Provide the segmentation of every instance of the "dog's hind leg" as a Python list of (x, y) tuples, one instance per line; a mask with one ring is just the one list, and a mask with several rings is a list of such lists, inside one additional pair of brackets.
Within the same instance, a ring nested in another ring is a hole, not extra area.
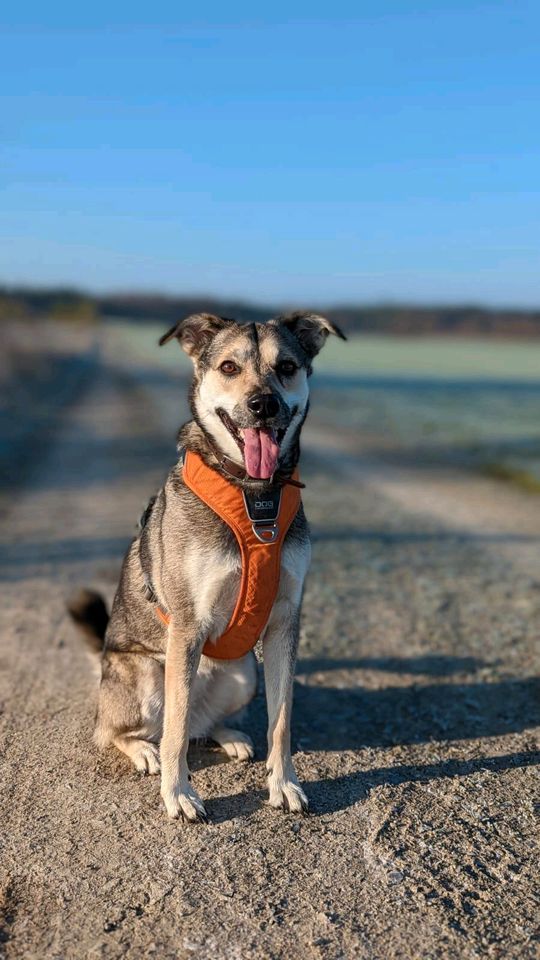
[(158, 746), (162, 731), (164, 671), (162, 665), (149, 657), (132, 654), (121, 654), (111, 651), (105, 654), (102, 666), (102, 679), (100, 688), (97, 719), (94, 739), (98, 746), (105, 747), (112, 744), (130, 759), (138, 771), (150, 774), (159, 774), (160, 767)]
[(235, 718), (251, 700), (256, 691), (257, 679), (256, 659), (252, 652), (235, 661), (214, 660), (202, 657), (196, 681), (192, 715), (190, 727), (190, 736), (194, 738), (206, 736), (220, 745), (231, 759), (247, 761), (253, 758), (254, 750), (251, 738), (244, 732), (226, 725), (224, 721), (228, 719), (233, 722)]

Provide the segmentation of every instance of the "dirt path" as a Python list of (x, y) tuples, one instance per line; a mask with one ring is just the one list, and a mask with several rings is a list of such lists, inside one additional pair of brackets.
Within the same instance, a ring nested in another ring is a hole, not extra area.
[(137, 777), (115, 754), (96, 755), (90, 742), (95, 685), (82, 648), (66, 621), (63, 603), (73, 584), (89, 583), (112, 595), (121, 557), (139, 514), (174, 455), (174, 428), (184, 415), (180, 379), (109, 356), (107, 365), (94, 355), (72, 396), (50, 412), (34, 458), (9, 484), (2, 530), (3, 621), (0, 647), (2, 722), (0, 901), (0, 954), (10, 958), (269, 958), (529, 958), (538, 957), (538, 727), (537, 653), (540, 606), (540, 501), (501, 486), (454, 472), (393, 467), (364, 459), (360, 445), (317, 427), (316, 403), (305, 449), (306, 503), (314, 531), (314, 560), (306, 598), (293, 733), (298, 773), (306, 785), (314, 813), (301, 821), (264, 807), (264, 702), (261, 692), (245, 720), (256, 739), (257, 761), (248, 768), (225, 762), (217, 750), (200, 747), (193, 751), (194, 778), (213, 822), (190, 830), (168, 821), (160, 807), (158, 782)]

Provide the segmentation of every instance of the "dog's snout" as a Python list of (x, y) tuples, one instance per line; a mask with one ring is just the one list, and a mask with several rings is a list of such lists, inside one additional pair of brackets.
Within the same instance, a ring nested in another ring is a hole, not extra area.
[(248, 409), (260, 419), (268, 419), (274, 417), (278, 414), (280, 407), (279, 400), (275, 394), (270, 393), (266, 394), (254, 394), (248, 398), (247, 403)]

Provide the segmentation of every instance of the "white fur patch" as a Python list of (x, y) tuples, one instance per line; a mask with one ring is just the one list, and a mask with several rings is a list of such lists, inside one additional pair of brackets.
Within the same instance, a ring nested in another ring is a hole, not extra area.
[(240, 585), (241, 571), (241, 560), (239, 554), (233, 555), (212, 549), (203, 549), (199, 544), (195, 544), (185, 552), (185, 568), (190, 584), (195, 604), (196, 616), (202, 631), (207, 633), (208, 639), (215, 639), (223, 633), (233, 612)]

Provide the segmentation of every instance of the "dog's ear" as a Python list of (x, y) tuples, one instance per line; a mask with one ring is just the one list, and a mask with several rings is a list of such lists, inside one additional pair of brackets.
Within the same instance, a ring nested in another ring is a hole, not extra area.
[(194, 359), (197, 359), (217, 333), (229, 326), (235, 324), (235, 320), (204, 313), (192, 315), (181, 321), (164, 334), (159, 341), (159, 346), (163, 345), (175, 337), (185, 352)]
[(280, 317), (270, 322), (277, 326), (284, 326), (297, 338), (305, 353), (311, 358), (315, 357), (323, 347), (329, 334), (335, 335), (346, 341), (345, 336), (338, 326), (323, 316), (308, 312), (297, 311)]

